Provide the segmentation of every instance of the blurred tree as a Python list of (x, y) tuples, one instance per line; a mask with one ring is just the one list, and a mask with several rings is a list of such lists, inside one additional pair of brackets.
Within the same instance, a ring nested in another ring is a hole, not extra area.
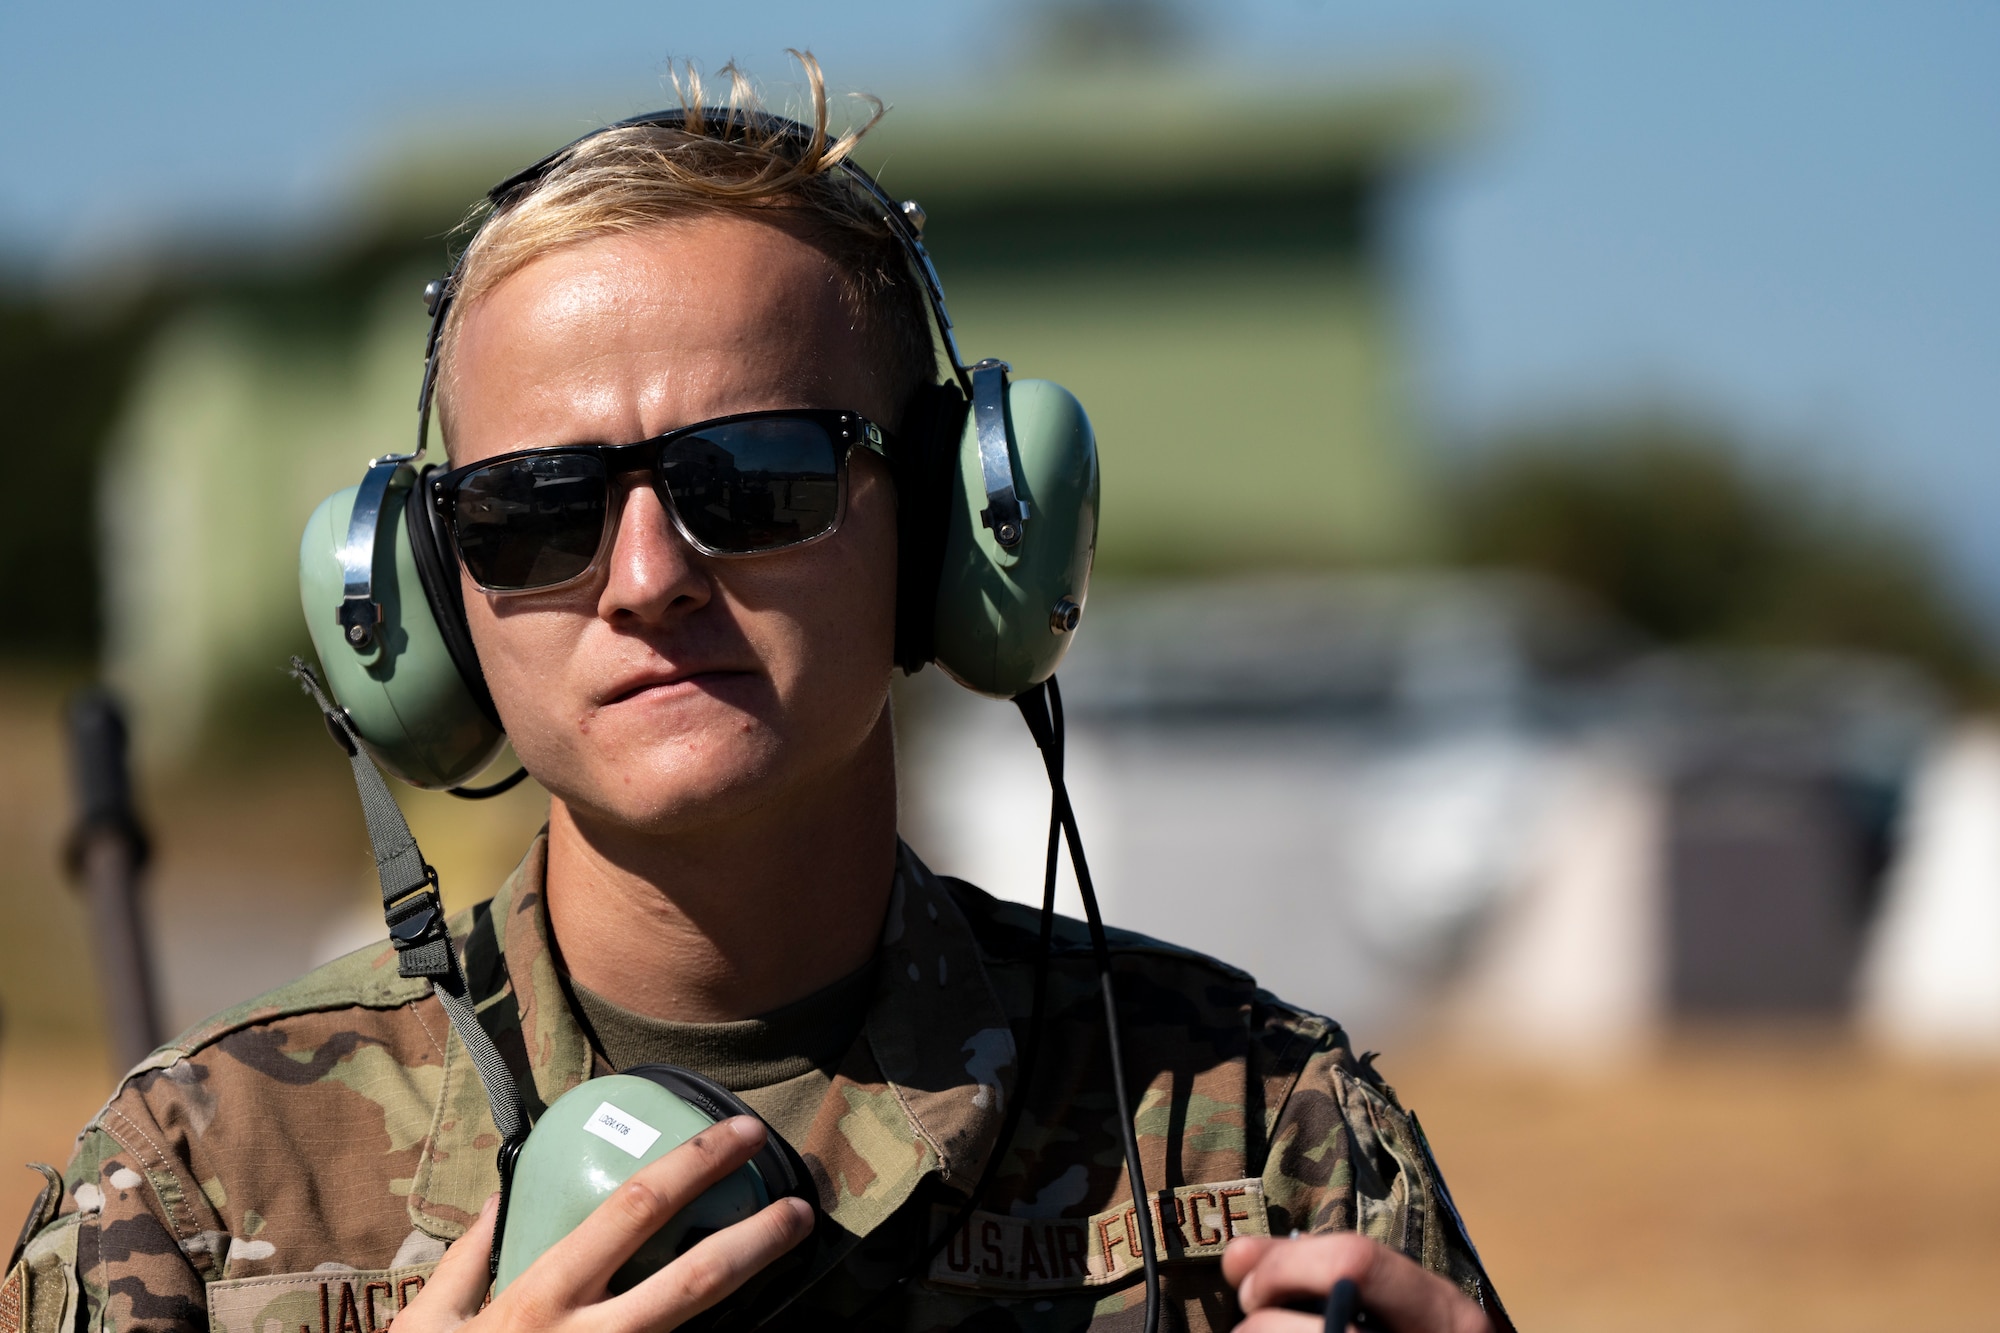
[(1987, 692), (1995, 682), (1995, 662), (1982, 629), (1923, 542), (1891, 517), (1794, 469), (1751, 458), (1727, 432), (1681, 416), (1631, 413), (1553, 423), (1512, 432), (1463, 462), (1450, 496), (1458, 549), (1466, 561), (1538, 569), (1596, 597), (1633, 626), (1667, 642), (1850, 649), (1892, 654), (1918, 661), (1961, 692)]
[(1185, 53), (1194, 45), (1195, 25), (1191, 11), (1175, 0), (1042, 0), (1028, 9), (1029, 57), (1067, 68), (1100, 70), (1109, 65), (1154, 65)]
[(449, 223), (426, 213), (421, 226), (398, 219), (319, 250), (272, 244), (264, 249), (199, 252), (161, 263), (116, 300), (0, 278), (0, 394), (9, 423), (6, 484), (0, 487), (0, 566), (17, 572), (0, 629), (0, 661), (89, 664), (101, 648), (105, 617), (99, 471), (127, 410), (132, 384), (161, 329), (194, 308), (243, 312), (273, 339), (308, 340), (347, 350), (386, 280), (415, 266), (442, 265), (438, 236)]
[(96, 649), (101, 617), (95, 482), (98, 458), (123, 398), (122, 391), (153, 324), (153, 310), (143, 303), (106, 318), (82, 320), (22, 286), (0, 283), (0, 401), (5, 403), (9, 427), (6, 484), (0, 487), (0, 566), (13, 572), (6, 616), (0, 619), (0, 658), (62, 662), (86, 661)]

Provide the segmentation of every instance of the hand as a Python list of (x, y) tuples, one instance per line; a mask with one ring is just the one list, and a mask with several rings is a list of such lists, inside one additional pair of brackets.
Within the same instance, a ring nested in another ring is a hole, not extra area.
[(483, 1310), (498, 1197), (489, 1199), (473, 1227), (450, 1247), (422, 1291), (394, 1318), (393, 1333), (586, 1333), (656, 1333), (676, 1327), (719, 1301), (812, 1232), (813, 1210), (803, 1199), (783, 1199), (707, 1238), (630, 1290), (610, 1298), (606, 1284), (619, 1267), (655, 1232), (708, 1187), (748, 1161), (765, 1140), (765, 1128), (755, 1118), (745, 1116), (718, 1123), (641, 1170), (603, 1201), (574, 1231), (553, 1245)]
[(1287, 1310), (1287, 1303), (1303, 1299), (1324, 1301), (1339, 1278), (1354, 1280), (1369, 1316), (1395, 1333), (1492, 1333), (1492, 1326), (1480, 1308), (1451, 1283), (1383, 1245), (1349, 1232), (1286, 1238), (1240, 1237), (1229, 1244), (1223, 1256), (1223, 1275), (1237, 1290), (1239, 1303), (1248, 1317), (1239, 1327), (1242, 1333), (1308, 1333), (1322, 1327), (1322, 1317)]

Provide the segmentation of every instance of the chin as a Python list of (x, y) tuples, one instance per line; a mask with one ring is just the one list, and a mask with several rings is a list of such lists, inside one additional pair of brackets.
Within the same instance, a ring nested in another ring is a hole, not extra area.
[(793, 765), (785, 762), (784, 747), (771, 736), (738, 734), (687, 738), (596, 757), (572, 769), (575, 779), (552, 789), (578, 815), (637, 833), (669, 836), (726, 823), (770, 802), (784, 785), (782, 774)]

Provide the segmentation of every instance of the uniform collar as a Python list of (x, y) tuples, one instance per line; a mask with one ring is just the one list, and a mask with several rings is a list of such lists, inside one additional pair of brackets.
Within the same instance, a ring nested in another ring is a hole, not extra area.
[[(994, 1147), (1015, 1073), (1014, 1036), (967, 921), (946, 887), (906, 846), (901, 846), (878, 957), (876, 989), (861, 1032), (837, 1068), (815, 1121), (797, 1148), (818, 1188), (821, 1211), (849, 1236), (865, 1236), (897, 1211), (930, 1174), (960, 1192), (969, 1192)], [(551, 947), (545, 901), (546, 836), (538, 837), (493, 900), (453, 920), (480, 1020), (515, 1071), (533, 1116), (590, 1075), (593, 1053), (570, 1005)], [(429, 1135), (409, 1189), (410, 1215), (420, 1230), (447, 1240), (462, 1233), (497, 1186), (497, 1135), (476, 1068), (461, 1043), (446, 1034), (442, 1011), (427, 1001), (443, 1051), (443, 1071)]]

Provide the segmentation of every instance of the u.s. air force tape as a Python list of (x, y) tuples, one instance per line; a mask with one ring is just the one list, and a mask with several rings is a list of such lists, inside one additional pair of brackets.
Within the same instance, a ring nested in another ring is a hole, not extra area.
[[(927, 1277), (936, 1284), (992, 1291), (1032, 1291), (1116, 1283), (1141, 1270), (1142, 1254), (1136, 1207), (1128, 1206), (1081, 1218), (1030, 1218), (975, 1211), (932, 1262)], [(1217, 1258), (1234, 1236), (1270, 1234), (1260, 1180), (1248, 1178), (1222, 1182), (1186, 1185), (1151, 1195), (1150, 1207), (1163, 1263)], [(933, 1236), (956, 1216), (956, 1209), (940, 1204), (933, 1209)]]

